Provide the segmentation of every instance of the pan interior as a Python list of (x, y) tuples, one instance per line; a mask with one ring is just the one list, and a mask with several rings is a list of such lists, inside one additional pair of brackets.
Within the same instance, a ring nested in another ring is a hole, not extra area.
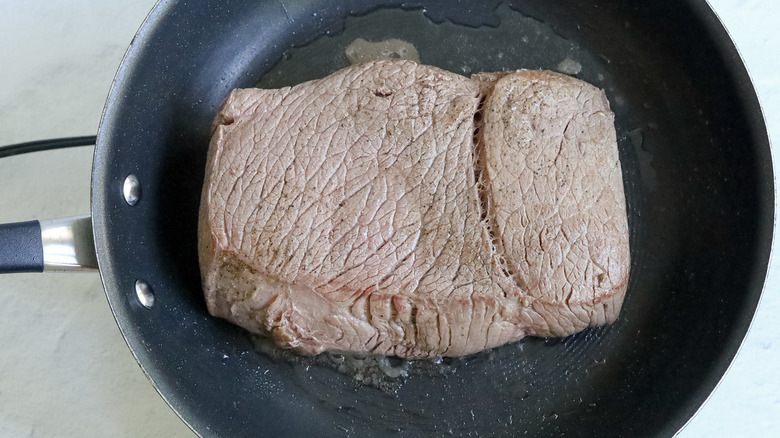
[[(526, 0), (522, 2), (417, 1), (409, 2), (308, 1), (287, 3), (228, 0), (197, 6), (161, 1), (139, 32), (120, 70), (101, 125), (93, 179), (93, 212), (101, 269), (109, 301), (131, 349), (160, 392), (185, 421), (203, 436), (283, 435), (288, 436), (417, 436), (442, 435), (539, 436), (672, 435), (695, 411), (728, 366), (749, 324), (763, 284), (770, 245), (773, 201), (768, 141), (752, 88), (730, 42), (704, 2), (659, 1), (641, 8), (630, 3)], [(207, 314), (201, 293), (197, 259), (197, 213), (212, 118), (230, 89), (249, 86), (280, 87), (324, 76), (349, 64), (344, 49), (358, 37), (373, 42), (397, 37), (416, 46), (422, 62), (462, 74), (522, 68), (579, 71), (576, 76), (605, 89), (614, 110), (629, 213), (632, 263), (628, 294), (619, 320), (612, 326), (588, 330), (564, 339), (531, 339), (454, 361), (447, 374), (412, 374), (392, 391), (381, 391), (328, 368), (278, 360), (258, 352), (244, 331)], [(143, 187), (142, 202), (131, 208), (121, 198), (120, 183), (128, 173), (136, 173)], [(143, 278), (155, 291), (155, 306), (147, 310), (136, 301), (133, 284)]]

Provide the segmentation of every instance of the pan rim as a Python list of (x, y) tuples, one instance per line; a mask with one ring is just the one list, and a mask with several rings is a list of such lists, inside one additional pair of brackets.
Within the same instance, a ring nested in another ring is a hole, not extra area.
[(165, 19), (174, 2), (169, 0), (158, 0), (141, 23), (136, 33), (129, 44), (120, 62), (110, 88), (100, 119), (93, 156), (90, 195), (90, 211), (93, 227), (93, 235), (98, 264), (98, 271), (106, 298), (117, 326), (127, 347), (146, 378), (157, 393), (176, 416), (198, 437), (203, 437), (200, 431), (181, 413), (182, 409), (174, 401), (170, 395), (176, 393), (170, 388), (163, 388), (159, 379), (155, 377), (146, 365), (150, 359), (138, 348), (141, 342), (136, 333), (129, 328), (130, 323), (125, 312), (121, 311), (117, 301), (123, 298), (119, 292), (110, 293), (117, 281), (113, 266), (110, 262), (110, 226), (104, 213), (95, 207), (105, 205), (107, 200), (105, 194), (101, 189), (107, 185), (118, 185), (109, 183), (107, 176), (108, 163), (104, 160), (106, 154), (102, 152), (110, 148), (106, 133), (107, 127), (114, 124), (110, 121), (114, 116), (112, 103), (121, 92), (125, 78), (138, 56), (150, 34), (157, 24)]
[(712, 398), (715, 392), (721, 385), (730, 371), (743, 348), (746, 340), (755, 322), (756, 316), (764, 299), (772, 259), (775, 252), (777, 217), (777, 175), (774, 168), (774, 161), (772, 145), (772, 139), (768, 131), (766, 115), (761, 99), (755, 88), (755, 82), (741, 51), (735, 42), (733, 37), (721, 18), (712, 6), (709, 0), (702, 0), (703, 5), (710, 16), (717, 23), (714, 30), (721, 32), (721, 37), (727, 41), (726, 48), (733, 50), (737, 60), (736, 65), (744, 71), (750, 93), (747, 97), (755, 100), (754, 110), (758, 111), (759, 117), (760, 131), (765, 138), (766, 150), (769, 156), (769, 179), (771, 183), (771, 220), (768, 247), (766, 258), (766, 263), (756, 301), (745, 327), (738, 336), (736, 348), (727, 360), (727, 364), (713, 386), (684, 423), (678, 429), (674, 434), (676, 436), (686, 428)]

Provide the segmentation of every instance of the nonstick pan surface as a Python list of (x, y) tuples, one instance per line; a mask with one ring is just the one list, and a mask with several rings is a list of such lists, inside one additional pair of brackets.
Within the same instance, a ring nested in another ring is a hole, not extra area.
[[(768, 140), (754, 91), (727, 35), (703, 1), (591, 2), (527, 0), (522, 2), (405, 2), (403, 8), (388, 2), (160, 2), (132, 43), (110, 95), (98, 137), (93, 174), (93, 220), (102, 278), (116, 319), (134, 354), (165, 399), (196, 432), (205, 436), (439, 436), (671, 436), (688, 420), (725, 372), (747, 329), (761, 293), (771, 244), (774, 196)], [(288, 85), (323, 76), (347, 64), (343, 48), (357, 37), (372, 40), (399, 38), (415, 44), (422, 62), (460, 73), (521, 68), (557, 69), (566, 58), (581, 65), (579, 77), (605, 89), (614, 109), (628, 205), (633, 265), (627, 298), (618, 322), (559, 340), (529, 339), (455, 362), (454, 372), (439, 376), (412, 375), (392, 393), (356, 384), (352, 378), (326, 368), (275, 360), (258, 352), (244, 331), (207, 315), (200, 290), (196, 245), (197, 211), (211, 121), (219, 104), (233, 87)], [(131, 172), (144, 182), (143, 201), (131, 208), (120, 195), (123, 180)], [(134, 284), (141, 278), (155, 290), (155, 305), (149, 310), (137, 301)]]

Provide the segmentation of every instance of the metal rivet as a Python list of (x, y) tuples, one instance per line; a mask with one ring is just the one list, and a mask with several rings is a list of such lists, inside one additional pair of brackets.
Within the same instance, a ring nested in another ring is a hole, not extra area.
[(123, 192), (124, 198), (129, 205), (132, 206), (136, 205), (140, 199), (141, 193), (141, 188), (140, 183), (138, 179), (134, 174), (130, 174), (125, 178), (123, 186)]
[(142, 280), (137, 280), (135, 283), (135, 289), (137, 297), (139, 301), (143, 306), (147, 308), (151, 308), (154, 304), (155, 299), (154, 294), (149, 284)]

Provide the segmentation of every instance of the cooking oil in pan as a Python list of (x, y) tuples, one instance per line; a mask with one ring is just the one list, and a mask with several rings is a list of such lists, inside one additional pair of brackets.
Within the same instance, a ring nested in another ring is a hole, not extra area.
[(343, 28), (338, 33), (329, 29), (327, 34), (313, 40), (304, 40), (303, 44), (289, 48), (281, 54), (279, 62), (263, 75), (257, 86), (263, 88), (280, 88), (323, 77), (353, 63), (381, 57), (391, 57), (409, 59), (467, 76), (480, 71), (516, 70), (521, 68), (554, 70), (574, 75), (599, 86), (597, 79), (610, 77), (603, 69), (604, 60), (585, 51), (575, 43), (557, 34), (549, 25), (521, 14), (505, 3), (489, 2), (469, 17), (448, 15), (436, 9), (407, 9), (415, 7), (414, 2), (408, 2), (403, 8), (381, 8), (365, 14), (345, 17)]
[(348, 45), (345, 50), (345, 54), (352, 65), (357, 64), (374, 59), (387, 58), (404, 59), (420, 63), (418, 50), (411, 43), (395, 38), (374, 42), (369, 42), (362, 38), (358, 38)]
[(378, 388), (387, 394), (391, 394), (398, 390), (409, 375), (430, 376), (446, 376), (455, 372), (462, 359), (454, 358), (439, 358), (411, 360), (364, 353), (347, 353), (327, 352), (313, 357), (300, 355), (289, 350), (278, 348), (270, 339), (252, 334), (251, 338), (256, 350), (271, 357), (276, 360), (283, 360), (304, 368), (312, 366), (318, 366), (333, 370), (341, 374), (351, 377), (356, 384)]

